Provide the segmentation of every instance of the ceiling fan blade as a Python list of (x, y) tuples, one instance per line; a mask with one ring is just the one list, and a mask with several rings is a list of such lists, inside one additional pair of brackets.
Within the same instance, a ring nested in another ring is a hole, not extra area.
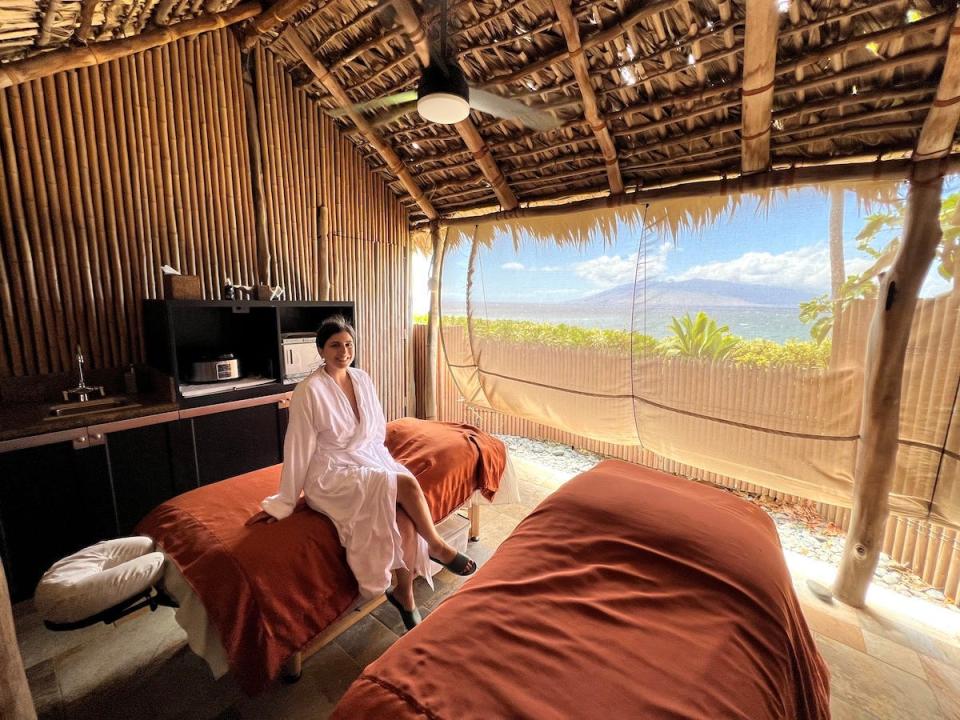
[(382, 97), (349, 106), (346, 108), (335, 108), (327, 113), (334, 118), (344, 117), (351, 110), (357, 112), (361, 112), (408, 103), (417, 99), (417, 90), (411, 90)]
[(518, 101), (505, 98), (481, 89), (471, 87), (469, 91), (471, 108), (504, 119), (514, 119), (533, 129), (543, 131), (558, 128), (562, 123), (550, 114), (536, 109)]
[(398, 106), (391, 110), (375, 116), (371, 119), (370, 123), (373, 127), (378, 128), (389, 124), (412, 112), (416, 111), (417, 107), (416, 100), (411, 102)]

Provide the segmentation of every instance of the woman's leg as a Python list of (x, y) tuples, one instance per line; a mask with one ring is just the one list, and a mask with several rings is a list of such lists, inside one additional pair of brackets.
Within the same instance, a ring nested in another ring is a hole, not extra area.
[[(402, 552), (404, 560), (409, 567), (413, 567), (416, 559), (417, 545), (417, 533), (412, 521), (404, 510), (397, 508), (397, 524), (402, 540)], [(395, 569), (397, 583), (391, 594), (408, 610), (413, 610), (416, 606), (414, 598), (413, 587), (414, 575), (411, 570), (404, 568)]]
[(419, 484), (416, 479), (407, 475), (397, 474), (397, 502), (413, 522), (418, 533), (426, 540), (431, 556), (445, 563), (449, 562), (455, 558), (456, 550), (442, 539), (435, 528), (429, 508)]

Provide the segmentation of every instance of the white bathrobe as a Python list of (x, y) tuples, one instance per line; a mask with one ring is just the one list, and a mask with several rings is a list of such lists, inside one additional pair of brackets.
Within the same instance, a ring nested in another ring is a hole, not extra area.
[(348, 564), (356, 577), (363, 597), (370, 598), (384, 592), (390, 585), (392, 568), (407, 568), (431, 582), (427, 543), (418, 535), (404, 543), (396, 520), (397, 474), (413, 474), (391, 457), (385, 445), (386, 420), (371, 379), (364, 371), (353, 368), (346, 369), (355, 389), (360, 418), (357, 422), (348, 397), (322, 367), (296, 386), (291, 402), (279, 493), (262, 501), (263, 509), (280, 520), (291, 514), (302, 491), (309, 507), (328, 516), (336, 527), (342, 545), (346, 548)]

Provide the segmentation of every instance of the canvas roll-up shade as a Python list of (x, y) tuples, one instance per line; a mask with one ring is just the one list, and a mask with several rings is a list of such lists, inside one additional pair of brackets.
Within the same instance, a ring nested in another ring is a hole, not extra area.
[[(846, 225), (829, 245), (830, 196), (821, 187), (757, 197), (711, 198), (691, 204), (610, 211), (512, 224), (464, 227), (448, 246), (442, 272), (441, 337), (452, 375), (467, 403), (521, 417), (604, 442), (643, 446), (662, 457), (790, 494), (839, 505), (850, 505), (860, 426), (866, 334), (873, 314), (876, 276), (891, 259), (897, 243), (898, 184), (866, 184), (842, 194), (833, 216)], [(955, 434), (950, 428), (960, 370), (957, 280), (933, 276), (919, 302), (907, 354), (897, 472), (889, 502), (894, 513), (960, 524)], [(838, 243), (844, 259), (830, 258)], [(807, 323), (798, 319), (806, 306)]]

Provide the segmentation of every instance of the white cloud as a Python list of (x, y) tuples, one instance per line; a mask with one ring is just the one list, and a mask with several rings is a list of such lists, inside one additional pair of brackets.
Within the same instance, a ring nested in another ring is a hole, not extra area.
[(521, 271), (525, 269), (525, 267), (522, 263), (516, 262), (508, 262), (501, 265), (501, 269), (506, 270), (514, 270)]
[[(604, 289), (633, 282), (637, 271), (637, 253), (621, 257), (620, 254), (612, 256), (604, 255), (578, 263), (573, 267), (576, 274), (592, 283), (597, 287)], [(649, 252), (641, 261), (641, 270), (648, 280), (661, 275), (666, 268), (667, 254), (673, 247), (668, 243), (662, 243), (655, 253)]]
[[(670, 280), (709, 279), (763, 285), (770, 285), (822, 291), (830, 288), (830, 264), (829, 247), (821, 243), (777, 254), (753, 251), (745, 253), (739, 257), (728, 261), (720, 261), (694, 266), (679, 274), (672, 276)], [(872, 261), (864, 255), (845, 259), (845, 275), (860, 273), (871, 265)]]

